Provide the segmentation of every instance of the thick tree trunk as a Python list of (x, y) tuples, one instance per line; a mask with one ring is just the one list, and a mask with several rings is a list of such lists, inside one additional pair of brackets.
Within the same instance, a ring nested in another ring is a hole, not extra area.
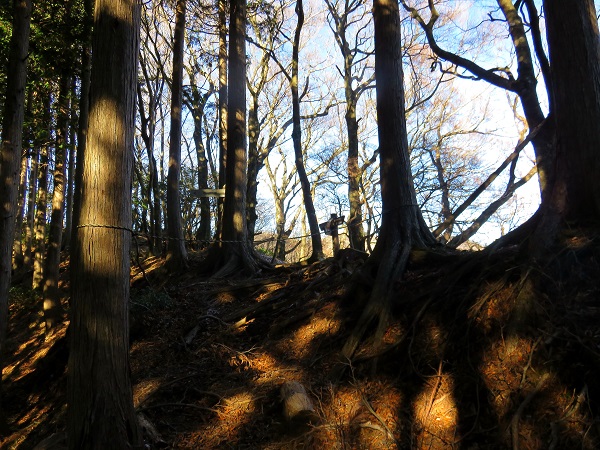
[(298, 89), (298, 71), (300, 36), (304, 21), (304, 13), (302, 0), (297, 0), (296, 5), (297, 23), (293, 45), (291, 80), (290, 80), (292, 95), (293, 125), (292, 137), (293, 141), (296, 168), (301, 186), (305, 208), (311, 236), (312, 249), (312, 253), (309, 258), (309, 262), (317, 261), (324, 258), (321, 236), (312, 196), (310, 182), (307, 175), (304, 164), (304, 157), (302, 149), (302, 145), (300, 109), (300, 103)]
[[(10, 42), (8, 66), (6, 84), (6, 92), (2, 124), (2, 139), (0, 157), (0, 317), (0, 374), (4, 366), (4, 358), (8, 320), (8, 299), (11, 280), (12, 248), (14, 237), (19, 176), (21, 158), (26, 76), (27, 70), (26, 66), (29, 42), (31, 11), (32, 7), (31, 0), (16, 0), (14, 4), (13, 31)], [(4, 423), (0, 396), (0, 426)]]
[(577, 2), (568, 2), (553, 0), (544, 1), (552, 78), (554, 111), (553, 115), (556, 132), (556, 177), (552, 194), (552, 207), (563, 221), (600, 220), (600, 183), (598, 177), (600, 170), (600, 80), (600, 40), (594, 2), (590, 0), (584, 0)]
[(89, 127), (85, 157), (80, 163), (82, 167), (81, 203), (77, 220), (78, 227), (73, 240), (71, 336), (68, 369), (68, 407), (67, 424), (69, 449), (124, 449), (141, 446), (141, 435), (134, 410), (129, 372), (129, 346), (128, 313), (131, 229), (131, 174), (133, 159), (132, 149), (134, 134), (138, 44), (139, 40), (139, 4), (134, 0), (97, 0), (93, 43)]
[(215, 250), (221, 254), (216, 264), (216, 276), (225, 276), (241, 269), (243, 272), (254, 273), (257, 269), (257, 263), (253, 257), (253, 251), (248, 240), (246, 212), (247, 162), (246, 115), (246, 0), (233, 0), (230, 4), (229, 63), (228, 69), (229, 79), (228, 87), (226, 188), (222, 224), (222, 236), (223, 242), (220, 249)]
[(435, 240), (425, 223), (416, 199), (409, 157), (405, 116), (400, 23), (398, 4), (395, 0), (373, 0), (373, 12), (375, 32), (375, 63), (379, 146), (381, 162), (380, 166), (381, 192), (383, 213), (381, 231), (375, 248), (366, 265), (366, 270), (374, 268), (376, 272), (375, 283), (369, 300), (352, 334), (342, 349), (342, 358), (347, 360), (352, 357), (364, 334), (373, 322), (377, 322), (376, 342), (380, 342), (387, 325), (387, 320), (393, 295), (393, 286), (402, 275), (406, 267), (410, 250), (414, 247), (426, 247), (435, 244)]
[(179, 271), (187, 266), (187, 254), (183, 231), (179, 187), (181, 164), (182, 103), (183, 58), (184, 46), (185, 24), (186, 0), (177, 0), (176, 18), (173, 48), (173, 65), (171, 111), (171, 119), (168, 174), (167, 179), (167, 213), (168, 243), (167, 264), (172, 272)]

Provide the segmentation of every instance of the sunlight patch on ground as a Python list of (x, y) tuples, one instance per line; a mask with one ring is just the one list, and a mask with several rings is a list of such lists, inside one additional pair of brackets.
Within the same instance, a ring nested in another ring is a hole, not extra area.
[[(256, 414), (256, 399), (252, 393), (248, 392), (241, 392), (227, 397), (222, 400), (217, 407), (218, 415), (218, 422), (212, 421), (212, 425), (207, 427), (202, 427), (202, 444), (207, 448), (228, 448), (228, 444), (235, 442), (235, 438), (244, 425), (250, 422), (253, 415)], [(193, 447), (188, 447), (180, 444), (181, 448), (195, 448)]]
[(338, 332), (341, 324), (340, 319), (333, 319), (329, 317), (314, 317), (312, 320), (298, 328), (294, 333), (292, 337), (289, 341), (289, 350), (293, 353), (295, 357), (300, 359), (308, 357), (315, 350), (311, 344), (314, 340), (327, 334), (333, 334)]
[(532, 340), (510, 335), (506, 340), (494, 342), (482, 356), (482, 362), (480, 366), (480, 373), (487, 387), (492, 394), (492, 404), (499, 420), (503, 420), (507, 413), (512, 409), (511, 394), (524, 387), (527, 380), (527, 373), (531, 365), (530, 356), (533, 346)]
[[(54, 332), (48, 335), (44, 335), (45, 327), (44, 323), (38, 323), (34, 322), (28, 327), (35, 330), (31, 338), (19, 346), (14, 354), (20, 358), (15, 358), (14, 362), (6, 365), (3, 372), (2, 381), (7, 381), (16, 382), (36, 369), (36, 364), (46, 356), (48, 352), (57, 341), (65, 336), (68, 323), (58, 329)], [(30, 352), (32, 354), (26, 357), (19, 355), (25, 355)]]
[(453, 394), (454, 388), (454, 382), (450, 374), (441, 373), (428, 379), (426, 386), (416, 398), (413, 407), (415, 418), (412, 432), (416, 441), (416, 448), (440, 448), (453, 443), (457, 440), (458, 410)]

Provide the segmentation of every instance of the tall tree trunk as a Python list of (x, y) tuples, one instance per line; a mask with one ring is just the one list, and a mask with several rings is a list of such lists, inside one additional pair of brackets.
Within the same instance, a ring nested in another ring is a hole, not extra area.
[(57, 136), (55, 150), (55, 166), (53, 180), (52, 210), (44, 270), (43, 295), (43, 308), (46, 327), (47, 332), (61, 321), (62, 311), (58, 286), (61, 247), (62, 239), (65, 198), (65, 185), (68, 124), (69, 112), (68, 94), (70, 86), (70, 78), (64, 70), (60, 82), (58, 102), (57, 125)]
[(79, 101), (79, 120), (77, 128), (77, 148), (76, 155), (77, 163), (75, 167), (72, 221), (72, 228), (70, 240), (74, 241), (79, 223), (79, 209), (83, 192), (83, 174), (82, 161), (84, 161), (87, 142), (89, 115), (89, 96), (91, 77), (91, 43), (93, 22), (94, 0), (84, 0), (84, 8), (83, 35), (85, 39), (81, 56), (81, 85)]
[[(17, 198), (22, 145), (22, 134), (24, 114), (25, 91), (31, 15), (32, 5), (30, 0), (18, 0), (14, 2), (13, 29), (10, 44), (6, 83), (6, 92), (2, 124), (2, 139), (0, 155), (0, 206), (1, 210), (0, 219), (0, 374), (4, 366), (4, 358), (8, 320), (8, 299), (11, 280), (12, 248), (14, 236)], [(4, 424), (3, 410), (0, 395), (0, 426)]]
[(42, 126), (44, 131), (40, 140), (39, 147), (39, 167), (38, 190), (34, 227), (35, 237), (32, 286), (32, 289), (37, 290), (41, 288), (44, 275), (44, 260), (46, 253), (46, 235), (48, 190), (49, 167), (49, 145), (51, 121), (51, 111), (50, 96), (47, 92), (42, 94), (43, 114)]
[(298, 88), (298, 69), (300, 38), (302, 28), (304, 21), (304, 13), (302, 0), (297, 0), (296, 4), (297, 24), (293, 44), (291, 84), (293, 117), (293, 126), (292, 137), (293, 141), (296, 167), (301, 185), (307, 218), (311, 235), (312, 251), (309, 261), (313, 262), (324, 258), (321, 237), (312, 197), (310, 183), (305, 168), (301, 142), (300, 107)]
[(359, 165), (358, 121), (356, 115), (356, 105), (357, 101), (355, 92), (352, 90), (351, 85), (352, 77), (344, 81), (346, 85), (346, 97), (347, 109), (345, 117), (346, 121), (348, 137), (348, 188), (349, 210), (349, 217), (347, 222), (350, 241), (352, 248), (362, 251), (365, 249), (365, 238), (362, 223), (363, 219), (360, 183), (362, 174)]
[(259, 129), (260, 127), (258, 115), (258, 92), (250, 90), (252, 99), (248, 113), (248, 163), (247, 186), (247, 216), (248, 238), (251, 243), (254, 242), (254, 238), (257, 216), (256, 209), (258, 190), (258, 173), (262, 165), (260, 158), (258, 146)]
[[(208, 165), (207, 150), (202, 136), (203, 122), (205, 119), (205, 109), (209, 98), (213, 95), (214, 91), (212, 83), (206, 92), (201, 93), (197, 85), (192, 83), (190, 87), (192, 92), (186, 103), (188, 107), (192, 112), (194, 124), (193, 138), (196, 149), (196, 153), (198, 168), (198, 189), (207, 189), (209, 176)], [(210, 199), (207, 197), (200, 197), (200, 225), (196, 234), (197, 241), (209, 242), (211, 238), (211, 222)], [(207, 132), (207, 143), (210, 142), (208, 129)], [(189, 77), (194, 77), (192, 72)]]
[(247, 165), (246, 128), (246, 0), (232, 0), (230, 4), (230, 23), (228, 65), (229, 82), (228, 88), (226, 189), (222, 222), (222, 242), (212, 247), (207, 262), (216, 277), (223, 277), (236, 273), (253, 274), (258, 270), (260, 263), (254, 256), (253, 250), (248, 240), (246, 212)]
[(404, 273), (410, 252), (413, 247), (424, 247), (435, 244), (435, 240), (425, 223), (417, 203), (409, 157), (405, 115), (400, 20), (397, 0), (373, 0), (373, 10), (375, 37), (375, 63), (378, 128), (379, 145), (381, 162), (380, 166), (381, 194), (383, 214), (380, 235), (374, 250), (366, 265), (365, 270), (375, 269), (377, 274), (370, 298), (352, 334), (342, 349), (342, 358), (347, 359), (351, 358), (364, 334), (373, 322), (377, 322), (376, 342), (380, 341), (386, 328), (393, 294), (393, 286)]
[[(226, 10), (227, 4), (227, 0), (217, 0), (218, 8), (218, 25), (219, 41), (218, 68), (219, 86), (218, 90), (219, 150), (219, 176), (218, 189), (225, 189), (226, 177), (228, 119), (228, 78), (227, 67), (228, 63), (227, 48), (227, 35), (228, 31)], [(222, 239), (222, 222), (223, 216), (224, 198), (218, 198), (217, 203), (217, 238)]]
[(187, 266), (187, 257), (183, 229), (179, 187), (181, 164), (182, 103), (183, 58), (184, 46), (186, 0), (177, 0), (175, 30), (173, 48), (173, 66), (171, 108), (171, 119), (168, 174), (167, 179), (167, 212), (168, 244), (167, 263), (171, 271), (175, 272), (179, 271)]
[(13, 242), (13, 260), (12, 265), (13, 271), (19, 270), (23, 267), (24, 261), (23, 244), (22, 235), (26, 209), (26, 193), (28, 186), (28, 171), (30, 155), (21, 158), (21, 162), (20, 181), (18, 191), (18, 205), (14, 239)]
[(149, 94), (148, 111), (147, 117), (144, 112), (144, 104), (141, 87), (139, 85), (137, 90), (138, 98), (138, 109), (141, 125), (141, 134), (146, 150), (148, 161), (148, 170), (149, 184), (147, 188), (149, 192), (148, 196), (148, 200), (150, 208), (151, 222), (150, 229), (152, 235), (149, 240), (150, 250), (152, 254), (157, 255), (161, 253), (162, 216), (160, 199), (161, 199), (156, 158), (154, 154), (154, 148), (156, 125), (156, 99), (158, 95), (157, 91), (152, 92), (150, 80), (144, 67), (142, 65), (142, 69), (147, 85)]
[(25, 242), (24, 263), (24, 267), (27, 271), (33, 269), (34, 232), (35, 220), (35, 204), (38, 190), (39, 164), (40, 150), (38, 145), (33, 147), (29, 175), (30, 176), (28, 197), (27, 214), (25, 228)]
[(68, 404), (67, 425), (69, 449), (135, 448), (143, 444), (133, 405), (132, 390), (130, 382), (128, 312), (131, 230), (131, 178), (135, 116), (140, 9), (137, 0), (96, 0), (88, 135), (85, 156), (80, 162), (82, 168), (81, 203), (76, 220), (78, 224), (73, 240), (71, 337), (68, 370)]
[(75, 145), (77, 128), (75, 126), (77, 115), (77, 106), (75, 101), (74, 101), (76, 93), (76, 84), (74, 79), (71, 88), (71, 107), (69, 132), (68, 155), (67, 183), (66, 194), (66, 207), (65, 230), (63, 234), (63, 240), (62, 244), (63, 248), (69, 248), (71, 239), (72, 229), (73, 201), (75, 174), (75, 157), (76, 149)]

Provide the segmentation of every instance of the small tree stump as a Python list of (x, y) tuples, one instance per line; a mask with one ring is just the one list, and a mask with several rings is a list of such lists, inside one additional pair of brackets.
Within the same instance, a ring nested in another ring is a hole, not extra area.
[(292, 425), (305, 425), (309, 423), (316, 424), (318, 421), (318, 416), (315, 411), (313, 404), (302, 384), (296, 381), (290, 381), (283, 384), (281, 388), (281, 396), (284, 406), (284, 415), (288, 423)]

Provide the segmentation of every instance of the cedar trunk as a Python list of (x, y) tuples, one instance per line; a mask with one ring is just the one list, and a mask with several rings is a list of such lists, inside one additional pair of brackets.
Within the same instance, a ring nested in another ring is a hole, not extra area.
[(129, 372), (129, 347), (128, 312), (131, 229), (131, 173), (133, 162), (134, 115), (139, 38), (139, 5), (136, 0), (97, 0), (94, 28), (88, 136), (85, 157), (80, 162), (82, 171), (80, 204), (73, 244), (70, 349), (68, 368), (68, 404), (67, 425), (69, 449), (125, 449), (140, 446), (142, 442), (134, 409)]
[(600, 80), (600, 50), (598, 26), (593, 0), (571, 1), (546, 0), (544, 3), (552, 78), (554, 111), (553, 115), (556, 132), (556, 170), (551, 209), (564, 221), (600, 220), (600, 183), (598, 177), (600, 170)]

